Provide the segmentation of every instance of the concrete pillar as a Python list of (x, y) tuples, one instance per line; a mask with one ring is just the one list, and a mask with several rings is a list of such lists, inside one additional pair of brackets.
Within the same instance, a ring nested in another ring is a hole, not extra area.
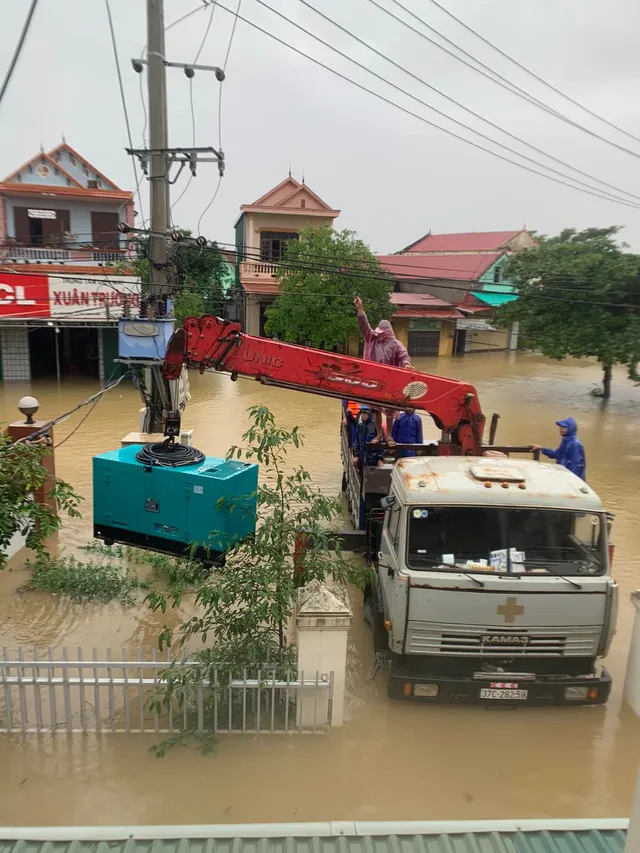
[(347, 637), (352, 617), (346, 589), (333, 583), (313, 580), (298, 591), (296, 619), (298, 654), (298, 672), (304, 675), (305, 682), (315, 681), (317, 672), (319, 679), (327, 680), (333, 677), (333, 691), (331, 708), (329, 707), (330, 691), (325, 689), (317, 690), (314, 685), (301, 690), (301, 700), (298, 704), (298, 725), (303, 729), (312, 728), (315, 720), (317, 727), (322, 726), (331, 717), (331, 726), (343, 725), (345, 680), (347, 647)]
[[(34, 490), (33, 495), (36, 502), (50, 507), (56, 513), (58, 508), (55, 501), (48, 496), (54, 485), (55, 475), (55, 461), (53, 452), (42, 456), (41, 464), (47, 472), (47, 478), (40, 489)], [(36, 421), (32, 424), (26, 424), (24, 419), (9, 424), (7, 428), (7, 435), (14, 441), (25, 437), (41, 429), (47, 425), (48, 421)], [(44, 449), (48, 446), (53, 447), (54, 441), (53, 426), (48, 431), (48, 438), (41, 437), (38, 441)]]
[(629, 825), (627, 833), (627, 838), (625, 848), (625, 853), (638, 853), (640, 850), (640, 772), (637, 779), (635, 791), (631, 809)]
[(444, 321), (442, 320), (440, 330), (439, 350), (438, 355), (441, 357), (451, 357), (453, 354), (453, 348), (456, 328), (455, 323)]
[(634, 607), (634, 622), (626, 672), (624, 692), (624, 697), (637, 715), (640, 716), (640, 590), (631, 593), (631, 600)]
[(510, 324), (508, 331), (508, 349), (512, 351), (516, 351), (518, 347), (519, 327), (519, 321), (515, 321)]
[(400, 318), (394, 317), (391, 322), (396, 337), (408, 350), (409, 336), (409, 318)]

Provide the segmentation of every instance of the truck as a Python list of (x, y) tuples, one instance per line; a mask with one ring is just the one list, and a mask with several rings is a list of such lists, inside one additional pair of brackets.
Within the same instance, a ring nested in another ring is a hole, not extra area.
[[(493, 443), (498, 416), (494, 416), (488, 444), (483, 443), (485, 421), (476, 390), (468, 383), (244, 334), (238, 323), (208, 316), (188, 318), (169, 342), (161, 370), (166, 381), (177, 380), (186, 366), (219, 371), (273, 385), (389, 409), (412, 409), (430, 416), (440, 432), (439, 440), (417, 447), (387, 447), (384, 466), (361, 469), (354, 461), (346, 431), (342, 430), (343, 485), (353, 524), (373, 570), (364, 594), (365, 615), (372, 628), (376, 660), (389, 666), (388, 694), (391, 698), (436, 703), (495, 705), (587, 705), (607, 702), (612, 680), (603, 665), (614, 632), (619, 595), (611, 571), (613, 549), (608, 542), (612, 519), (591, 487), (563, 467), (513, 455), (532, 453), (529, 446), (498, 447)], [(179, 429), (179, 414), (168, 412), (169, 438)]]

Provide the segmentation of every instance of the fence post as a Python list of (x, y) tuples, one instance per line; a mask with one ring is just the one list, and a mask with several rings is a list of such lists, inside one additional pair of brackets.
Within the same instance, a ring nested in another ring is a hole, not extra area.
[(624, 692), (624, 697), (637, 715), (640, 716), (640, 589), (631, 594), (631, 600), (634, 607), (634, 622), (626, 672)]
[(636, 853), (640, 848), (640, 771), (636, 783), (634, 797), (631, 808), (630, 818), (625, 849), (625, 853)]
[(314, 580), (298, 590), (296, 621), (298, 653), (298, 671), (306, 673), (306, 681), (315, 681), (315, 673), (328, 680), (333, 671), (333, 686), (332, 709), (329, 708), (329, 689), (317, 690), (312, 686), (301, 690), (298, 706), (298, 725), (303, 729), (313, 728), (315, 718), (319, 724), (329, 719), (331, 712), (331, 724), (336, 727), (343, 724), (347, 638), (352, 616), (346, 589), (333, 583)]

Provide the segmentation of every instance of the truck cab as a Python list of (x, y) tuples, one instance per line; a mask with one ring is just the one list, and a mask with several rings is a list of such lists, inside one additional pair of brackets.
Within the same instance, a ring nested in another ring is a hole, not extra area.
[(608, 540), (609, 517), (594, 490), (562, 466), (518, 459), (426, 456), (400, 459), (393, 467), (373, 581), (365, 593), (365, 604), (374, 628), (376, 651), (386, 653), (390, 659), (389, 696), (396, 698), (431, 702), (491, 705), (510, 703), (520, 705), (599, 704), (607, 701), (612, 681), (601, 663), (612, 639), (617, 611), (617, 585), (611, 576)]

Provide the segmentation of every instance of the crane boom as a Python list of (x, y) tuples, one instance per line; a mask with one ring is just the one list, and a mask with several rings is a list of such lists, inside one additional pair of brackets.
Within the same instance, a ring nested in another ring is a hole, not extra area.
[(254, 378), (262, 383), (342, 399), (346, 398), (376, 407), (402, 409), (408, 406), (429, 414), (444, 434), (439, 450), (444, 456), (453, 452), (480, 456), (484, 418), (474, 387), (463, 382), (407, 369), (392, 367), (361, 359), (245, 334), (238, 323), (226, 321), (212, 316), (188, 317), (169, 341), (163, 364), (163, 374), (167, 380), (179, 379), (183, 366), (197, 366), (201, 373), (210, 369), (231, 374), (233, 380), (240, 376)]

